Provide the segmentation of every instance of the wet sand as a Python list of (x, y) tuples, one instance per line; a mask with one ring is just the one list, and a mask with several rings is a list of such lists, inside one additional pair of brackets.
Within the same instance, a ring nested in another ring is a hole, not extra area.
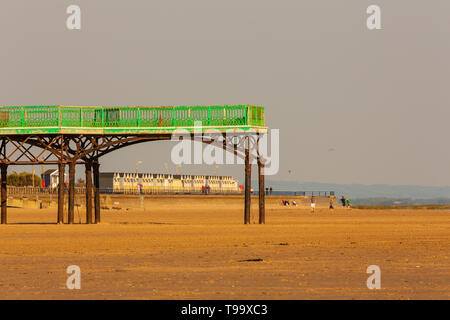
[[(308, 209), (272, 208), (267, 211), (266, 225), (243, 225), (243, 212), (240, 208), (214, 209), (208, 205), (203, 208), (153, 208), (149, 210), (103, 210), (100, 225), (55, 225), (56, 209), (21, 209), (9, 208), (8, 219), (9, 225), (0, 225), (0, 299), (450, 299), (450, 212), (446, 210), (354, 210), (337, 209), (333, 214), (327, 209), (319, 209), (313, 215)], [(81, 269), (81, 290), (66, 289), (66, 267), (77, 264)], [(366, 285), (368, 265), (378, 265), (381, 269), (381, 290), (369, 290)], [(76, 210), (75, 221), (83, 220), (84, 212)], [(256, 218), (256, 211), (251, 214)]]

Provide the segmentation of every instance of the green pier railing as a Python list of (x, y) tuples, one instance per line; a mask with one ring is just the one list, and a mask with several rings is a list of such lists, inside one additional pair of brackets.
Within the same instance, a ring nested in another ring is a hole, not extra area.
[(222, 131), (232, 129), (236, 131), (265, 130), (264, 108), (260, 106), (246, 105), (191, 106), (161, 106), (157, 107), (145, 106), (62, 106), (54, 105), (52, 106), (0, 106), (0, 134), (61, 133), (69, 134), (94, 133), (108, 134), (121, 133), (168, 133), (181, 128), (192, 131), (195, 126), (200, 124), (203, 128), (210, 128)]

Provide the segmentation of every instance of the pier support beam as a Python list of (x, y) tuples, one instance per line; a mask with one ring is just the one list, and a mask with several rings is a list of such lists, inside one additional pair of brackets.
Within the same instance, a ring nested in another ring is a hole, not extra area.
[(86, 196), (86, 223), (91, 225), (93, 221), (92, 216), (92, 163), (88, 161), (85, 165), (85, 176), (86, 184), (85, 182)]
[(259, 224), (265, 224), (265, 193), (264, 172), (264, 165), (260, 156), (259, 155), (257, 160), (258, 164), (258, 168), (259, 186)]
[(1, 175), (1, 224), (7, 224), (7, 168), (8, 164), (2, 164), (0, 165)]
[(245, 149), (245, 190), (244, 188), (245, 196), (244, 218), (244, 224), (250, 224), (250, 220), (251, 198), (251, 174), (250, 153), (250, 140), (251, 139), (247, 138), (247, 145)]
[(58, 166), (58, 208), (57, 223), (59, 224), (63, 224), (64, 222), (64, 199), (65, 185), (64, 181), (65, 177), (65, 164), (63, 163), (59, 163)]
[(74, 216), (75, 196), (75, 169), (76, 163), (77, 162), (73, 161), (69, 163), (69, 178), (68, 199), (68, 223), (73, 225), (74, 221)]
[(95, 220), (95, 224), (100, 223), (101, 219), (100, 212), (100, 200), (99, 179), (99, 168), (100, 164), (99, 164), (98, 160), (94, 162), (93, 161), (93, 166), (94, 186), (94, 206)]

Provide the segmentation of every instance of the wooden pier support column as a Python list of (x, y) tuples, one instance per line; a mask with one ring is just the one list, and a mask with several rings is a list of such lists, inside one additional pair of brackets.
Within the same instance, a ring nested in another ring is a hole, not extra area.
[(96, 160), (94, 163), (93, 161), (93, 166), (94, 186), (94, 204), (95, 224), (100, 223), (101, 219), (100, 212), (100, 200), (99, 179), (99, 168), (100, 164)]
[(85, 176), (86, 182), (85, 186), (86, 192), (86, 222), (87, 224), (91, 224), (93, 223), (92, 214), (92, 163), (88, 161), (85, 165)]
[(250, 219), (251, 197), (251, 174), (250, 153), (250, 140), (248, 137), (247, 140), (248, 144), (245, 150), (245, 191), (244, 189), (245, 195), (245, 199), (244, 220), (244, 224), (250, 224)]
[(64, 201), (65, 185), (64, 181), (65, 177), (65, 164), (63, 163), (59, 163), (58, 166), (58, 208), (57, 223), (59, 224), (63, 224), (64, 222)]
[(7, 224), (7, 168), (8, 164), (2, 164), (0, 165), (1, 169), (1, 198), (1, 224)]
[(259, 193), (258, 191), (259, 197), (259, 224), (265, 224), (265, 193), (264, 172), (264, 165), (262, 161), (261, 160), (261, 156), (258, 156), (257, 163), (258, 161), (258, 167), (259, 187)]
[(77, 162), (73, 161), (69, 163), (69, 178), (68, 199), (68, 223), (73, 225), (74, 221), (74, 216), (75, 196), (75, 169), (76, 163)]

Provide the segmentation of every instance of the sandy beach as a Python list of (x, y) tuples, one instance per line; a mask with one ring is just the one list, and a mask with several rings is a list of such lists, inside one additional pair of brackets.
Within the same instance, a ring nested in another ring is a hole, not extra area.
[[(179, 206), (175, 209), (165, 207), (142, 210), (103, 210), (101, 225), (55, 225), (56, 212), (55, 208), (41, 209), (8, 208), (8, 225), (0, 225), (0, 299), (450, 299), (450, 216), (447, 210), (353, 210), (337, 209), (332, 213), (322, 207), (313, 214), (308, 209), (275, 207), (267, 209), (266, 225), (244, 225), (242, 208), (215, 208), (206, 203), (204, 208)], [(77, 264), (81, 269), (81, 290), (66, 289), (66, 267)], [(378, 265), (381, 269), (381, 290), (369, 290), (366, 285), (367, 276), (366, 269), (369, 265)], [(84, 210), (79, 210), (75, 216), (75, 222), (82, 221)]]

